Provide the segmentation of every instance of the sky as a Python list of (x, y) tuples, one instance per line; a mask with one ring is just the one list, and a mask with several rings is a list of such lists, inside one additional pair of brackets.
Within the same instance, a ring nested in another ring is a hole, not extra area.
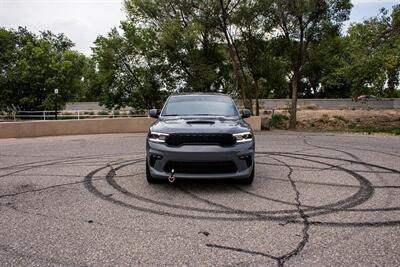
[[(76, 45), (75, 49), (87, 55), (91, 55), (91, 48), (97, 36), (107, 34), (112, 27), (118, 27), (120, 23), (125, 17), (122, 5), (122, 0), (0, 0), (0, 27), (9, 28), (18, 28), (18, 26), (26, 26), (29, 30), (37, 33), (42, 30), (50, 30), (54, 33), (63, 33), (73, 41)], [(361, 22), (365, 19), (378, 14), (380, 8), (384, 7), (389, 9), (399, 2), (388, 0), (353, 0), (353, 9), (351, 15), (350, 21), (345, 23), (345, 29), (353, 22)]]

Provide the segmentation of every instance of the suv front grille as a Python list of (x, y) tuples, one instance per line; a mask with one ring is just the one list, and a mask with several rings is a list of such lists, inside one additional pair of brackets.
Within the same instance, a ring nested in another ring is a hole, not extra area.
[(237, 172), (237, 167), (235, 163), (231, 161), (219, 162), (182, 162), (168, 161), (164, 167), (164, 171), (168, 173), (172, 172), (173, 169), (175, 173), (198, 174), (214, 174), (233, 173)]
[(232, 134), (222, 134), (216, 133), (214, 134), (170, 134), (167, 139), (166, 143), (171, 146), (179, 146), (187, 144), (194, 145), (214, 145), (227, 146), (231, 146), (235, 144), (235, 140)]

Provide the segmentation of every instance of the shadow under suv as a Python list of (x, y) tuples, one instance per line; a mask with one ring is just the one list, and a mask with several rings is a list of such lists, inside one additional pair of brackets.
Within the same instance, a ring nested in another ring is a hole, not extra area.
[(254, 178), (254, 157), (255, 143), (252, 130), (249, 124), (242, 119), (250, 116), (250, 110), (244, 110), (242, 117), (231, 97), (221, 94), (191, 94), (189, 95), (174, 95), (169, 97), (161, 111), (154, 109), (149, 111), (149, 115), (158, 120), (150, 127), (146, 143), (146, 174), (148, 183), (155, 183), (168, 179), (172, 182), (177, 178), (186, 178), (203, 179), (215, 178), (220, 179), (231, 178), (250, 185)]

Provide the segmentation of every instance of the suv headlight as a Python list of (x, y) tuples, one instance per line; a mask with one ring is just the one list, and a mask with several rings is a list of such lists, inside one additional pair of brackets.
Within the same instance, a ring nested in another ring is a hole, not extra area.
[(148, 135), (148, 140), (153, 142), (164, 143), (165, 143), (166, 140), (169, 135), (169, 134), (154, 132), (150, 132)]
[(253, 134), (250, 132), (245, 132), (243, 133), (233, 134), (234, 139), (235, 138), (237, 143), (251, 142), (253, 139)]

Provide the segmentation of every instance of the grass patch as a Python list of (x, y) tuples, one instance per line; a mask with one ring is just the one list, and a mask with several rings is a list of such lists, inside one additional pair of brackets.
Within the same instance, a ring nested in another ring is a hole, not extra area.
[(376, 133), (383, 133), (395, 135), (400, 135), (400, 128), (396, 128), (388, 129), (373, 127), (355, 127), (350, 129), (353, 132), (360, 132), (369, 134)]

